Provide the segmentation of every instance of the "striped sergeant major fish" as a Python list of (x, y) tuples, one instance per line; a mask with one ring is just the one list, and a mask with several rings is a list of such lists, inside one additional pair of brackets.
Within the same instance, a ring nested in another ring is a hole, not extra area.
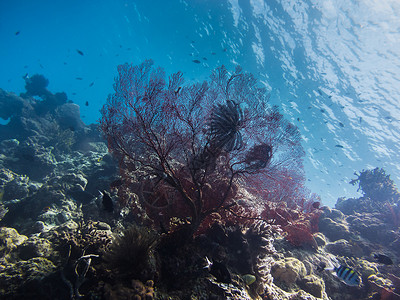
[(361, 283), (361, 278), (359, 274), (357, 272), (350, 268), (344, 265), (336, 266), (337, 267), (326, 268), (326, 265), (323, 261), (317, 268), (317, 270), (322, 271), (322, 270), (333, 271), (334, 274), (343, 282), (347, 285), (352, 286), (359, 286)]

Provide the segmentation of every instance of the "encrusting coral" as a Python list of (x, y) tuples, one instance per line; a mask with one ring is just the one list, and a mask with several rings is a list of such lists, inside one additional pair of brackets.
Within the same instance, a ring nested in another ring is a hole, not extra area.
[(104, 298), (107, 300), (118, 300), (122, 299), (143, 300), (150, 300), (154, 299), (154, 289), (153, 287), (154, 283), (152, 280), (148, 280), (145, 284), (138, 280), (132, 280), (130, 286), (125, 286), (121, 284), (118, 284), (114, 286), (107, 284), (105, 286)]

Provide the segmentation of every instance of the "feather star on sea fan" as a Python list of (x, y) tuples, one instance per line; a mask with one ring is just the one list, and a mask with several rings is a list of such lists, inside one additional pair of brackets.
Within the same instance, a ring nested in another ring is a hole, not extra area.
[(212, 114), (210, 119), (209, 126), (209, 134), (211, 138), (211, 145), (218, 149), (223, 149), (227, 151), (238, 150), (243, 146), (243, 142), (242, 137), (240, 130), (243, 124), (243, 112), (239, 105), (233, 101), (227, 100), (225, 105), (218, 105)]

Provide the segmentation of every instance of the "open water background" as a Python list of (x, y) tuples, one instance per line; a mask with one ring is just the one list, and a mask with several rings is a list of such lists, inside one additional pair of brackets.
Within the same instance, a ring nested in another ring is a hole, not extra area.
[(333, 206), (339, 196), (358, 196), (357, 189), (349, 184), (354, 172), (382, 166), (396, 183), (400, 182), (400, 2), (396, 0), (302, 0), (128, 0), (109, 1), (13, 0), (0, 0), (0, 88), (17, 93), (24, 92), (24, 75), (43, 74), (50, 80), (49, 90), (53, 92), (65, 91), (70, 99), (81, 106), (82, 119), (87, 123), (94, 123), (100, 118), (99, 110), (112, 90), (117, 65), (127, 62), (139, 63), (146, 58), (152, 58), (169, 73), (182, 70), (188, 81), (204, 80), (216, 66), (223, 64), (232, 69), (238, 63), (247, 71), (251, 72), (271, 91), (271, 104), (278, 104), (286, 117), (299, 127), (304, 139), (303, 145), (306, 151), (305, 166), (308, 185), (312, 192), (320, 194), (324, 203)]

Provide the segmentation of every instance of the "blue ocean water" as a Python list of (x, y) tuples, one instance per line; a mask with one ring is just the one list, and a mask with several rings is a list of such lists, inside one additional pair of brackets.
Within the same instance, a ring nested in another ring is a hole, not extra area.
[(353, 172), (382, 166), (396, 183), (400, 183), (399, 125), (400, 113), (400, 4), (397, 0), (367, 1), (320, 1), (214, 0), (62, 1), (2, 0), (0, 4), (0, 88), (17, 93), (24, 92), (24, 75), (42, 74), (50, 80), (48, 89), (53, 92), (65, 91), (69, 99), (80, 105), (82, 118), (87, 124), (95, 122), (100, 118), (99, 110), (112, 90), (117, 65), (127, 62), (138, 63), (149, 57), (169, 73), (181, 70), (188, 81), (200, 81), (206, 78), (212, 69), (223, 64), (232, 70), (239, 63), (245, 70), (253, 73), (270, 91), (272, 104), (278, 104), (285, 116), (300, 128), (304, 140), (303, 145), (306, 151), (305, 165), (308, 187), (314, 192), (320, 194), (324, 203), (333, 206), (338, 197), (357, 195), (356, 188), (347, 183), (354, 177)]

